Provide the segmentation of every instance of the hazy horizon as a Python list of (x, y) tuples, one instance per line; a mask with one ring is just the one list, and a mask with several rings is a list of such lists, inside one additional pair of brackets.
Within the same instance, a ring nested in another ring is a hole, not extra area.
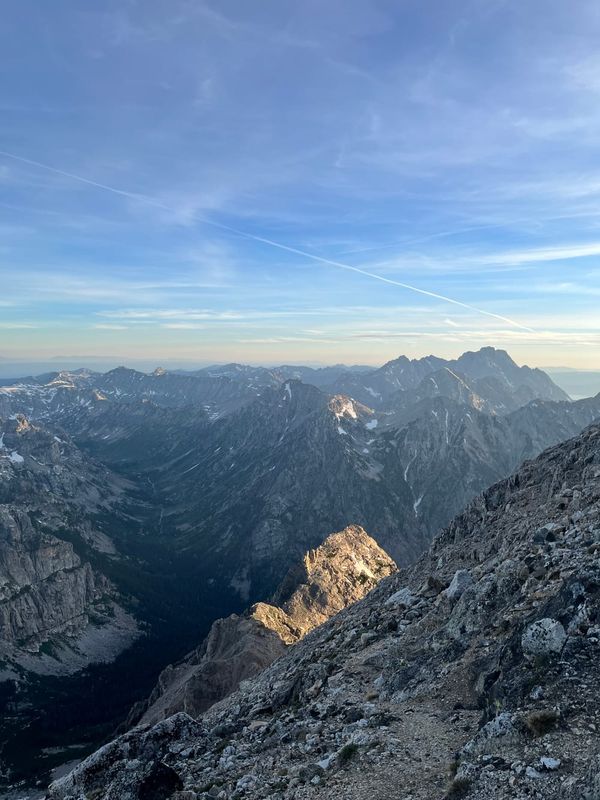
[[(240, 358), (226, 359), (208, 359), (168, 357), (162, 360), (150, 356), (146, 358), (131, 358), (108, 354), (102, 355), (68, 355), (60, 354), (43, 358), (15, 359), (0, 355), (0, 377), (23, 377), (25, 373), (13, 373), (14, 365), (42, 367), (39, 371), (70, 370), (88, 368), (103, 371), (121, 367), (150, 371), (162, 367), (169, 369), (199, 369), (211, 366), (220, 366), (228, 364), (239, 364), (257, 367), (271, 368), (284, 365), (319, 368), (337, 366), (377, 368), (390, 361), (403, 357), (414, 359), (424, 358), (430, 356), (444, 357), (450, 360), (458, 357), (470, 348), (453, 348), (443, 356), (438, 352), (427, 352), (417, 356), (398, 351), (388, 359), (375, 358), (363, 361), (343, 361), (300, 359), (260, 360), (245, 360)], [(553, 373), (559, 372), (596, 373), (600, 371), (592, 367), (584, 368), (571, 367), (561, 364), (555, 366), (551, 365), (519, 361), (507, 348), (497, 348), (506, 352), (518, 365), (541, 369)], [(483, 345), (475, 350), (484, 348), (489, 345)]]

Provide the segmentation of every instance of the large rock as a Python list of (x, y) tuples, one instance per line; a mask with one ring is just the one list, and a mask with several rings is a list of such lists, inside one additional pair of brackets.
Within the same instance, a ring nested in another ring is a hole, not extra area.
[(255, 615), (250, 612), (244, 616), (233, 615), (216, 621), (212, 626), (208, 635), (201, 645), (177, 664), (167, 666), (161, 673), (156, 686), (145, 705), (140, 719), (140, 707), (135, 707), (130, 718), (131, 723), (147, 724), (156, 722), (182, 710), (195, 717), (236, 689), (242, 681), (255, 675), (284, 653), (286, 649), (285, 643), (278, 633), (267, 626), (265, 616), (261, 613)]
[(473, 578), (468, 570), (461, 569), (456, 571), (449, 586), (445, 591), (446, 597), (452, 602), (459, 599), (467, 588), (473, 584)]
[(529, 625), (524, 632), (522, 637), (521, 644), (524, 653), (527, 658), (531, 660), (556, 656), (560, 654), (565, 644), (567, 637), (564, 627), (559, 621), (549, 618), (544, 618)]

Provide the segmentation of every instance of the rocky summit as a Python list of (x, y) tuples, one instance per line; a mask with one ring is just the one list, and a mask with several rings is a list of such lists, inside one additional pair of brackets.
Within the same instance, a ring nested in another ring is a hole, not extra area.
[(203, 643), (178, 664), (168, 666), (160, 675), (157, 685), (146, 703), (140, 704), (133, 710), (130, 720), (145, 723), (155, 722), (179, 711), (185, 711), (195, 717), (236, 689), (242, 681), (255, 675), (282, 655), (290, 644), (294, 644), (310, 631), (367, 594), (381, 580), (396, 571), (396, 564), (360, 526), (349, 526), (343, 531), (330, 535), (320, 547), (307, 553), (300, 564), (290, 570), (273, 597), (272, 604), (259, 602), (242, 615), (233, 615), (215, 622)]
[(416, 564), (389, 577), (361, 600), (306, 635), (273, 664), (197, 719), (181, 712), (155, 725), (140, 726), (102, 748), (48, 790), (50, 800), (147, 800), (151, 798), (243, 800), (361, 799), (522, 798), (573, 800), (598, 798), (600, 791), (600, 706), (597, 693), (600, 671), (600, 427), (592, 426), (575, 438), (549, 450), (479, 496), (437, 538)]

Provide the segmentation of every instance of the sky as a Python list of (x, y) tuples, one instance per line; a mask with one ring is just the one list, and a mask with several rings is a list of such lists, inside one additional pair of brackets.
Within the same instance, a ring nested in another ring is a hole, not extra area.
[(0, 362), (59, 360), (203, 364), (211, 362), (380, 364), (401, 354), (451, 356), (486, 345), (506, 348), (519, 363), (600, 370), (600, 5), (595, 1), (413, 0), (260, 0), (111, 0), (22, 1), (4, 6), (0, 31)]

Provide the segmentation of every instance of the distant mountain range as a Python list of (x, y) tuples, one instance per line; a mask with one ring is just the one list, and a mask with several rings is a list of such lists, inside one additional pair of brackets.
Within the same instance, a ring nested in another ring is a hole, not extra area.
[[(159, 669), (197, 645), (215, 619), (270, 597), (290, 566), (334, 531), (360, 524), (401, 567), (414, 562), (438, 532), (480, 492), (513, 472), (523, 461), (576, 434), (600, 417), (600, 395), (573, 402), (543, 371), (517, 366), (505, 351), (485, 348), (449, 361), (432, 356), (414, 361), (401, 356), (378, 369), (286, 366), (270, 369), (231, 364), (189, 373), (160, 369), (148, 374), (122, 367), (103, 373), (85, 369), (27, 377), (0, 387), (0, 510), (6, 523), (0, 527), (0, 633), (6, 679), (18, 685), (22, 705), (14, 723), (21, 739), (33, 675), (66, 674), (77, 668), (116, 658), (122, 649), (130, 669), (141, 669), (134, 694), (120, 697), (115, 717), (150, 690)], [(27, 606), (27, 631), (17, 638), (14, 619)], [(97, 680), (115, 681), (118, 670)], [(17, 569), (27, 558), (37, 566)]]

